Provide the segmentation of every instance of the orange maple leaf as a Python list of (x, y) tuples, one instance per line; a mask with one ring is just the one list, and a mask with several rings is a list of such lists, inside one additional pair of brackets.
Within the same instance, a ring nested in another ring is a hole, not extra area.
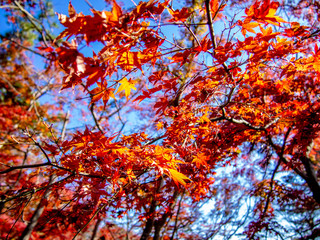
[(259, 25), (260, 24), (256, 22), (252, 22), (244, 21), (243, 24), (240, 20), (239, 23), (240, 24), (242, 25), (241, 33), (242, 31), (243, 36), (245, 36), (247, 31), (253, 33), (255, 33), (254, 28), (258, 27)]
[(183, 174), (174, 169), (168, 169), (170, 174), (170, 176), (174, 182), (178, 185), (178, 183), (179, 183), (185, 186), (186, 184), (185, 180), (189, 180), (191, 181), (190, 179)]
[(119, 21), (119, 17), (122, 15), (122, 11), (120, 6), (119, 6), (115, 0), (113, 0), (112, 16), (113, 17), (109, 20), (117, 22)]
[(192, 162), (195, 163), (198, 168), (201, 166), (207, 166), (207, 162), (209, 159), (210, 158), (203, 153), (198, 153), (194, 158)]
[(186, 9), (185, 7), (179, 10), (173, 10), (175, 11), (171, 10), (173, 9), (167, 8), (169, 12), (172, 16), (173, 18), (168, 21), (170, 22), (179, 21), (183, 22), (187, 20), (186, 19), (193, 13), (189, 11), (187, 7)]
[(212, 0), (211, 2), (210, 0), (210, 5), (211, 11), (213, 14), (217, 14), (216, 13), (219, 9), (219, 0)]
[(248, 9), (244, 10), (247, 16), (246, 20), (255, 20), (259, 22), (266, 22), (275, 25), (280, 25), (280, 22), (285, 22), (281, 17), (275, 16), (275, 14), (279, 6), (279, 2), (271, 2), (270, 4), (270, 0), (264, 0), (262, 1), (258, 1), (254, 4)]

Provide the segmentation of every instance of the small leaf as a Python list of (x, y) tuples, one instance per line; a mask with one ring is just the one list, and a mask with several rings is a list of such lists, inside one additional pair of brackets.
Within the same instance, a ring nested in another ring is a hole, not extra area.
[(219, 6), (219, 0), (212, 0), (211, 2), (210, 0), (210, 4), (211, 12), (214, 14), (216, 14), (217, 10), (218, 12)]
[(122, 11), (120, 6), (119, 6), (115, 0), (113, 2), (112, 14), (112, 18), (109, 20), (114, 21), (119, 21), (119, 17), (122, 15)]
[(168, 169), (170, 173), (170, 175), (174, 182), (178, 185), (178, 183), (179, 183), (185, 186), (186, 184), (185, 180), (191, 180), (183, 174), (173, 169)]
[(129, 94), (130, 96), (131, 89), (136, 90), (135, 86), (134, 85), (130, 80), (128, 82), (127, 78), (123, 78), (119, 83), (121, 84), (116, 93), (118, 93), (124, 90), (125, 91), (125, 95), (128, 99)]
[(198, 153), (194, 158), (192, 162), (195, 163), (198, 168), (202, 166), (207, 166), (207, 162), (209, 159), (210, 158), (203, 153)]
[(170, 22), (179, 21), (184, 22), (186, 21), (188, 17), (193, 13), (191, 12), (190, 12), (188, 8), (185, 7), (179, 10), (174, 10), (174, 11), (169, 8), (167, 8), (169, 12), (172, 16), (173, 18), (168, 21)]

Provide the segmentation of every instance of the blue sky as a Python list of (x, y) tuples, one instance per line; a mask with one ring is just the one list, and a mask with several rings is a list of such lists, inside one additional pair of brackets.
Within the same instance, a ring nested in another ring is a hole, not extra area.
[[(53, 4), (54, 6), (55, 12), (60, 13), (67, 14), (68, 12), (68, 8), (69, 0), (53, 0)], [(82, 12), (85, 14), (90, 14), (90, 8), (88, 4), (87, 4), (85, 0), (73, 0), (75, 1), (71, 1), (72, 5), (73, 5), (77, 12)], [(106, 9), (108, 4), (103, 0), (93, 0), (88, 2), (97, 10), (102, 10)], [(121, 4), (119, 4), (121, 7), (125, 9), (130, 8), (134, 6), (133, 2), (129, 0), (124, 0), (126, 1), (120, 1)], [(134, 0), (137, 4), (141, 1), (140, 0), (138, 1)]]
[[(68, 10), (69, 0), (53, 0), (52, 2), (53, 4), (54, 12), (68, 15)], [(73, 5), (77, 12), (82, 12), (85, 14), (91, 14), (90, 8), (86, 1), (84, 0), (73, 0), (75, 1), (71, 1), (72, 5)], [(108, 5), (111, 6), (111, 5), (106, 3), (106, 1), (102, 0), (93, 0), (88, 2), (97, 10), (106, 10), (108, 9)], [(0, 19), (1, 27), (0, 31), (1, 33), (5, 32), (10, 29), (10, 25), (6, 24), (5, 11), (3, 8), (0, 8)], [(132, 8), (134, 5), (133, 0), (125, 0), (123, 1), (119, 1), (119, 5), (124, 9)], [(135, 0), (135, 1), (137, 5), (140, 1)], [(57, 33), (58, 33), (62, 30), (58, 28)]]

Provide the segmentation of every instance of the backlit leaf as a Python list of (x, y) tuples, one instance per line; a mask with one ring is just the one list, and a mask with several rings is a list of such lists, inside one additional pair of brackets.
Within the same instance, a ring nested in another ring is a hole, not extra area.
[(119, 80), (120, 86), (117, 91), (116, 93), (118, 93), (122, 91), (125, 91), (125, 96), (128, 98), (132, 89), (135, 90), (136, 90), (136, 89), (133, 82), (131, 80), (127, 80), (127, 78), (123, 78), (120, 82)]
[(174, 181), (177, 185), (179, 183), (185, 186), (186, 184), (185, 180), (191, 180), (183, 174), (174, 169), (169, 168), (168, 171), (169, 169), (170, 176)]

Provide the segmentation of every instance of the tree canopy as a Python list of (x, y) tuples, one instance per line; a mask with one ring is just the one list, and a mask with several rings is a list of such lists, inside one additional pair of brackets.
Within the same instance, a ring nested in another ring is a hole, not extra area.
[(241, 0), (178, 0), (123, 1), (105, 0), (103, 10), (85, 0), (78, 10), (72, 1), (68, 4), (68, 14), (53, 11), (54, 3), (48, 0), (9, 0), (0, 2), (0, 6), (7, 28), (0, 33), (0, 180), (0, 239), (155, 239), (316, 239), (320, 234), (320, 101), (320, 59), (319, 38), (320, 2), (308, 0)]

